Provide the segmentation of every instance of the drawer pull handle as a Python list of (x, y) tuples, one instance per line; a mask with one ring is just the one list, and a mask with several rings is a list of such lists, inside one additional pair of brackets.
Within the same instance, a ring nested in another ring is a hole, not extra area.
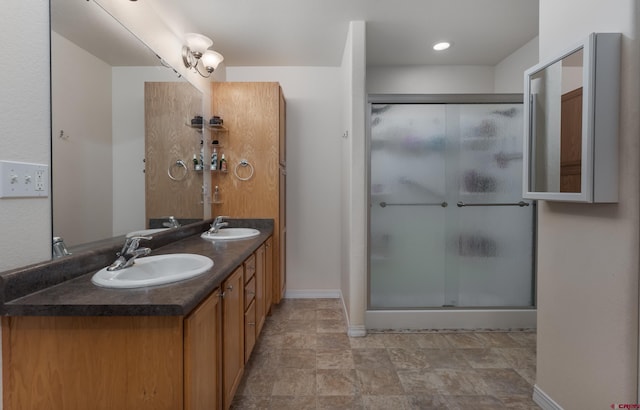
[(255, 323), (248, 323), (249, 326), (255, 326)]

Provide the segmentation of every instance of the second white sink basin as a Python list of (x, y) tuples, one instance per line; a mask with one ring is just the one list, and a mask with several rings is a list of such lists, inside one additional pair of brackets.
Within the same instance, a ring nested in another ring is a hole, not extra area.
[(255, 237), (259, 235), (260, 231), (256, 229), (250, 228), (224, 228), (217, 231), (219, 232), (213, 233), (208, 231), (203, 233), (201, 236), (202, 238), (212, 240), (230, 240), (247, 239)]
[(194, 254), (179, 253), (136, 258), (134, 266), (114, 271), (109, 271), (105, 267), (92, 276), (92, 282), (96, 285), (111, 288), (136, 288), (170, 283), (188, 279), (203, 273), (210, 269), (214, 264), (213, 260), (205, 256)]

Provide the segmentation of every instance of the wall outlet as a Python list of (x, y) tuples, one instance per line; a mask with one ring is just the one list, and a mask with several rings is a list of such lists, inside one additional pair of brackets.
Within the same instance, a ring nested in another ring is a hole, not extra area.
[(0, 198), (23, 197), (48, 197), (48, 184), (49, 180), (48, 171), (48, 165), (0, 160)]

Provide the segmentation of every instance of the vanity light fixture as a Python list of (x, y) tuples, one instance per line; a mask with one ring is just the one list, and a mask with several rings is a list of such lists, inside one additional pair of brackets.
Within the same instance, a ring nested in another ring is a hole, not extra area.
[(443, 51), (451, 47), (451, 43), (449, 42), (439, 42), (433, 45), (433, 49), (437, 51)]
[[(184, 35), (186, 44), (182, 49), (182, 56), (183, 62), (186, 68), (191, 68), (203, 77), (208, 78), (224, 59), (224, 57), (219, 53), (213, 50), (209, 50), (214, 41), (203, 35), (195, 33), (188, 33)], [(201, 65), (208, 74), (203, 74), (199, 65)]]

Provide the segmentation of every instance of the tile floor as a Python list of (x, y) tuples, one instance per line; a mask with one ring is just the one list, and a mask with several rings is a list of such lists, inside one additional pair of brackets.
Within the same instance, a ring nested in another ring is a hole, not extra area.
[(359, 338), (348, 338), (341, 302), (336, 299), (286, 299), (274, 308), (264, 327), (259, 341), (245, 369), (245, 373), (231, 407), (236, 410), (253, 409), (293, 410), (318, 409), (336, 410), (345, 409), (397, 410), (410, 409), (539, 409), (531, 399), (535, 377), (535, 332), (475, 332), (375, 333)]

